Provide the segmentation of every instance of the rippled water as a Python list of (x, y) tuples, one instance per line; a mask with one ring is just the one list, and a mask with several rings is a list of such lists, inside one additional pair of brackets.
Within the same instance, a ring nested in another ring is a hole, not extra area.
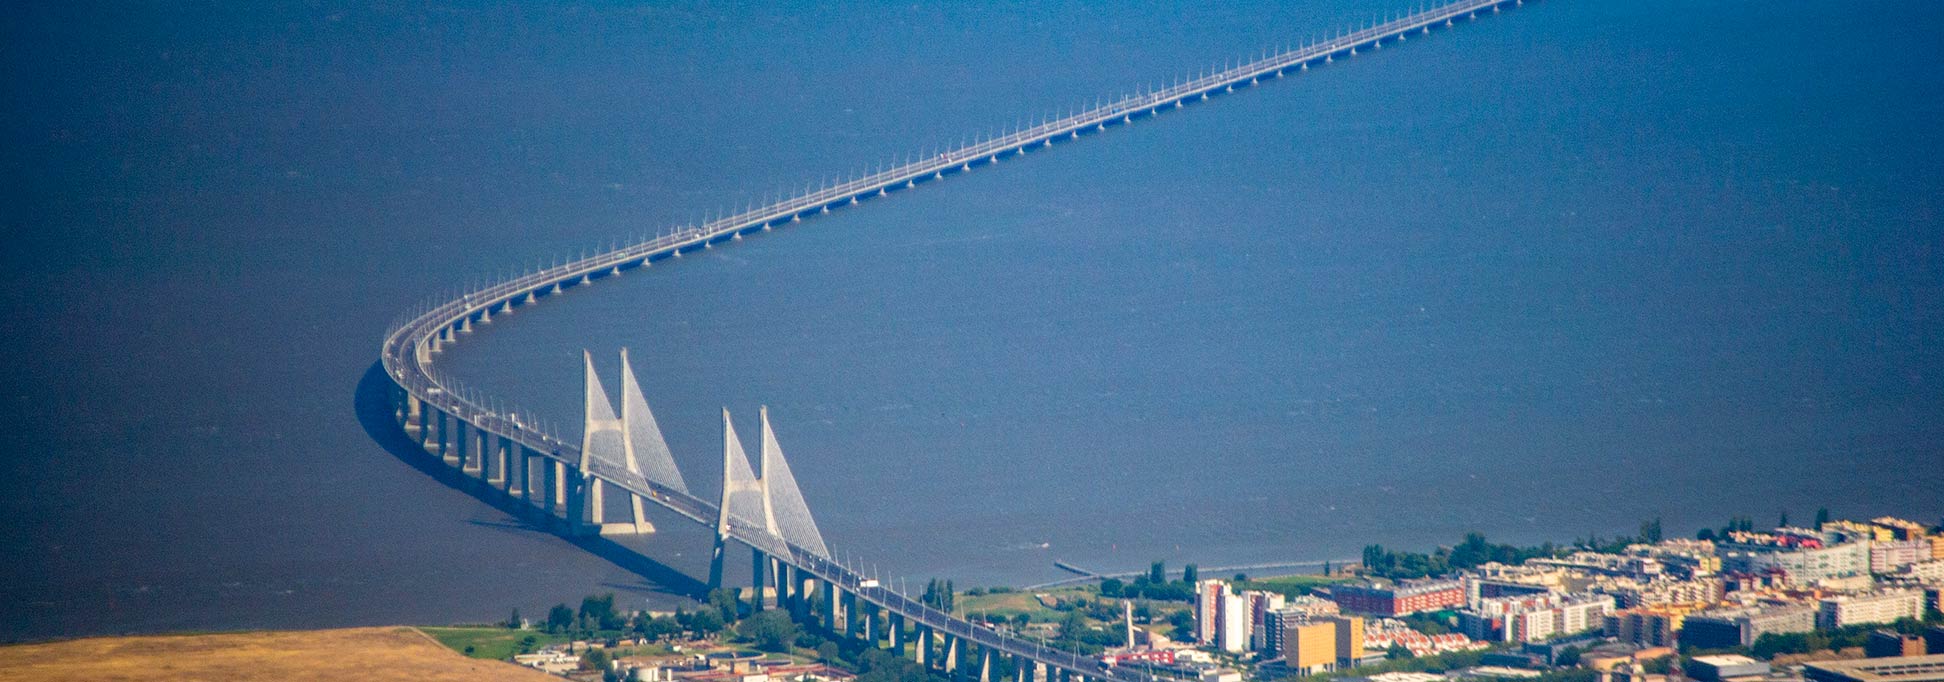
[[(1103, 570), (1196, 560), (1205, 566), (1354, 555), (1363, 543), (1424, 547), (1474, 529), (1519, 542), (1624, 532), (1651, 516), (1682, 532), (1735, 514), (1944, 515), (1939, 246), (1941, 59), (1932, 46), (1944, 9), (1922, 2), (1851, 5), (1550, 1), (1382, 51), (595, 287), (496, 321), (438, 361), (467, 382), (568, 423), (578, 419), (578, 350), (592, 349), (610, 376), (625, 345), (690, 480), (713, 480), (721, 405), (747, 417), (765, 403), (830, 542), (897, 575), (1022, 584), (1059, 577), (1053, 558)], [(27, 361), (6, 376), (8, 478), (0, 545), (28, 560), (0, 567), (0, 632), (11, 638), (137, 630), (483, 620), (608, 588), (663, 605), (652, 583), (516, 522), (401, 462), (353, 405), (390, 317), (439, 287), (655, 227), (1204, 65), (1398, 6), (1348, 1), (1296, 5), (967, 7), (887, 4), (840, 14), (802, 8), (308, 9), (130, 16), (125, 8), (6, 11), (8, 210), (6, 348)], [(695, 576), (708, 539), (671, 520), (645, 551)]]

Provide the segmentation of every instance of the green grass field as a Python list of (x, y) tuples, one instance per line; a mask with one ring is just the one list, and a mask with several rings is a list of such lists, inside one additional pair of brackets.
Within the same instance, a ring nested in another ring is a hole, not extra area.
[(1349, 576), (1326, 576), (1311, 574), (1292, 575), (1262, 578), (1252, 578), (1246, 582), (1235, 585), (1237, 589), (1265, 590), (1279, 592), (1289, 596), (1305, 593), (1315, 588), (1343, 582), (1353, 579)]
[[(962, 593), (956, 597), (955, 611), (960, 614), (989, 614), (996, 618), (1003, 617), (1009, 619), (1020, 613), (1026, 613), (1036, 622), (1047, 622), (1060, 620), (1062, 614), (1044, 606), (1037, 600), (1032, 592), (1014, 591), (1010, 592), (974, 596)], [(1053, 598), (1069, 600), (1077, 598), (1098, 599), (1097, 588), (1090, 586), (1075, 586), (1038, 591)]]
[[(568, 637), (530, 630), (525, 631), (496, 627), (423, 627), (417, 628), (452, 650), (464, 653), (474, 658), (505, 660), (522, 651), (522, 640), (532, 636), (535, 641), (531, 646), (534, 651), (546, 645), (569, 641)], [(473, 648), (469, 654), (466, 650), (469, 646)]]

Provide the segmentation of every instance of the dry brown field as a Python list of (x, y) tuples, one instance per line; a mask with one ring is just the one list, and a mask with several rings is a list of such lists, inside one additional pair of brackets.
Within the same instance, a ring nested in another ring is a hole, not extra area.
[(559, 678), (508, 663), (471, 659), (444, 647), (426, 635), (410, 627), (379, 627), (313, 631), (283, 631), (188, 635), (104, 637), (48, 643), (0, 646), (0, 682), (128, 681), (159, 682), (244, 682), (301, 680), (319, 682), (502, 682), (559, 682)]

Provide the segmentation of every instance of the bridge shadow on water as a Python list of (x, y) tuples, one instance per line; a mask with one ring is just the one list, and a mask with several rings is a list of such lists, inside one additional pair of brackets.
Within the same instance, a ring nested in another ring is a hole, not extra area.
[[(536, 507), (455, 469), (420, 447), (395, 420), (389, 392), (393, 385), (380, 363), (374, 362), (362, 376), (355, 389), (353, 405), (357, 420), (370, 438), (399, 460), (450, 488), (464, 492), (510, 516), (518, 522), (472, 521), (478, 525), (507, 530), (549, 533), (641, 577), (649, 583), (646, 587), (655, 591), (701, 599), (706, 598), (707, 587), (705, 583), (611, 539), (595, 536), (569, 536), (556, 532), (560, 523)], [(637, 590), (643, 586), (628, 586)]]

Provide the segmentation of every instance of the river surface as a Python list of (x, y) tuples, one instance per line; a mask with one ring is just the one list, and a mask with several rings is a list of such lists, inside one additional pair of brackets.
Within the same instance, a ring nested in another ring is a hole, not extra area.
[[(1620, 534), (1655, 516), (1680, 534), (1739, 515), (1944, 516), (1944, 85), (1944, 4), (1549, 0), (707, 252), (498, 318), (437, 359), (441, 371), (578, 433), (581, 349), (592, 350), (610, 388), (624, 346), (693, 487), (713, 491), (724, 405), (753, 441), (756, 406), (767, 404), (808, 503), (833, 547), (889, 576), (1015, 586), (1059, 578), (1055, 558), (1100, 570), (1135, 570), (1156, 559), (1213, 566), (1355, 556), (1365, 543), (1423, 550), (1472, 530), (1518, 543)], [(1052, 3), (999, 9), (950, 3), (822, 7), (355, 5), (182, 7), (68, 4), (0, 9), (0, 180), (5, 180), (0, 397), (0, 640), (163, 630), (486, 621), (613, 589), (630, 605), (675, 606), (686, 580), (649, 565), (646, 577), (523, 524), (422, 471), (373, 406), (377, 342), (397, 313), (452, 287), (817, 183), (1404, 8), (1401, 2), (1315, 0), (1285, 3)], [(663, 532), (638, 547), (672, 571), (702, 576), (709, 538), (690, 524), (658, 516)]]

